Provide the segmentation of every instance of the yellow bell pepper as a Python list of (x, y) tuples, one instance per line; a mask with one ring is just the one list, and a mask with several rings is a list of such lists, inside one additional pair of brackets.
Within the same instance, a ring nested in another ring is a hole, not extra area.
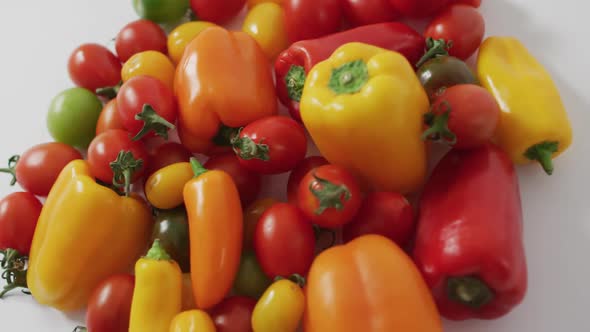
[(40, 303), (65, 311), (77, 310), (85, 306), (91, 293), (98, 284), (106, 278), (114, 274), (128, 272), (146, 247), (152, 227), (152, 218), (148, 206), (138, 198), (120, 196), (112, 190), (96, 183), (90, 172), (88, 162), (81, 160), (74, 160), (63, 169), (51, 190), (40, 215), (31, 248), (27, 276), (28, 286), (34, 298)]
[(176, 208), (184, 203), (183, 194), (184, 185), (191, 180), (194, 176), (190, 163), (186, 162), (180, 162), (165, 167), (157, 171), (150, 176), (146, 182), (144, 188), (147, 200), (155, 207), (164, 210)]
[(315, 65), (311, 70), (305, 83), (300, 104), (302, 119), (318, 148), (325, 158), (332, 163), (348, 168), (375, 189), (380, 190), (407, 193), (417, 191), (424, 182), (427, 168), (427, 157), (425, 144), (420, 137), (423, 130), (423, 117), (429, 108), (429, 100), (410, 63), (399, 53), (360, 43), (349, 43), (340, 47), (326, 60)]
[(170, 332), (215, 332), (216, 330), (214, 323), (210, 316), (206, 312), (199, 310), (192, 310), (188, 311), (185, 311), (177, 315), (173, 320), (170, 327)]
[(518, 39), (510, 37), (488, 37), (480, 47), (477, 64), (477, 69), (480, 82), (494, 95), (502, 111), (496, 131), (495, 140), (500, 147), (507, 152), (515, 163), (522, 164), (538, 161), (549, 175), (553, 173), (553, 160), (570, 146), (572, 142), (572, 128), (558, 90), (549, 73)]
[(179, 266), (166, 252), (161, 246), (157, 238), (145, 257), (138, 260), (135, 266), (135, 275), (136, 281), (132, 300), (130, 318), (129, 332), (167, 332), (170, 328), (171, 323), (175, 316), (181, 312), (182, 300), (182, 272)]

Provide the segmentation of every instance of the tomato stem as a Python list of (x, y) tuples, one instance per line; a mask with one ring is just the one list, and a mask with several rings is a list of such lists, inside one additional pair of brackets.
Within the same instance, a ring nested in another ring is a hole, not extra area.
[(140, 170), (143, 166), (143, 160), (139, 159), (135, 159), (131, 151), (120, 151), (115, 161), (110, 163), (110, 167), (112, 170), (114, 175), (113, 178), (113, 183), (114, 187), (118, 189), (123, 189), (124, 196), (129, 196), (131, 192), (131, 184), (132, 178), (134, 173)]
[(452, 41), (447, 42), (443, 39), (438, 39), (436, 40), (430, 37), (426, 38), (426, 51), (423, 57), (416, 63), (416, 67), (418, 68), (431, 59), (438, 56), (442, 56), (449, 55), (448, 51), (452, 46)]
[(301, 99), (302, 93), (306, 78), (306, 73), (304, 67), (292, 64), (284, 79), (288, 94), (290, 99), (299, 102)]
[(208, 171), (196, 158), (192, 157), (190, 160), (191, 167), (194, 174), (195, 179), (196, 178), (205, 173)]
[(552, 157), (553, 159), (553, 154), (557, 152), (559, 148), (559, 143), (555, 141), (550, 142), (543, 142), (535, 145), (529, 148), (525, 153), (525, 157), (531, 160), (538, 161), (548, 175), (552, 175), (554, 168)]
[(26, 288), (28, 287), (26, 280), (28, 257), (20, 254), (17, 250), (8, 248), (10, 249), (1, 250), (0, 252), (3, 256), (0, 265), (3, 271), (0, 277), (5, 280), (6, 284), (0, 294), (0, 299), (7, 293), (16, 288), (25, 288), (21, 291), (26, 294), (30, 294)]
[(11, 180), (10, 185), (13, 186), (15, 185), (17, 181), (16, 174), (16, 166), (20, 158), (20, 156), (18, 155), (14, 155), (9, 159), (8, 164), (8, 168), (0, 168), (0, 172), (5, 173), (11, 174), (12, 175), (12, 179)]
[(240, 128), (237, 135), (232, 138), (231, 142), (233, 149), (238, 155), (242, 159), (244, 160), (259, 159), (263, 161), (270, 161), (269, 152), (269, 147), (267, 144), (259, 143), (254, 142), (251, 138), (247, 137), (240, 137), (241, 130)]
[(104, 87), (96, 89), (95, 93), (99, 96), (105, 97), (106, 99), (111, 100), (117, 97), (117, 95), (122, 85), (122, 81), (117, 84), (117, 85), (109, 87)]
[(449, 103), (445, 101), (439, 105), (439, 110), (442, 105), (446, 106), (448, 108), (446, 110), (437, 112), (441, 114), (437, 114), (432, 111), (429, 112), (424, 115), (424, 122), (429, 128), (425, 130), (421, 136), (422, 140), (430, 139), (436, 141), (443, 139), (450, 145), (454, 145), (457, 141), (457, 137), (448, 127), (448, 123), (450, 115), (452, 110)]
[(168, 131), (176, 128), (175, 125), (169, 122), (158, 114), (151, 105), (145, 103), (141, 112), (135, 115), (135, 120), (140, 120), (144, 122), (142, 129), (131, 139), (134, 141), (138, 141), (146, 135), (151, 131), (154, 131), (156, 135), (160, 136), (167, 140), (168, 138)]
[(78, 326), (72, 331), (75, 332), (86, 332), (89, 330), (86, 327), (82, 326)]
[(447, 280), (447, 294), (451, 300), (472, 308), (477, 309), (482, 307), (492, 301), (494, 297), (492, 290), (480, 279), (476, 277), (452, 277)]
[[(327, 208), (334, 208), (340, 211), (344, 208), (344, 202), (351, 200), (351, 193), (346, 185), (337, 185), (325, 179), (319, 177), (315, 174), (312, 175), (315, 181), (310, 184), (309, 187), (310, 192), (319, 200), (319, 206), (314, 213), (317, 215), (321, 215)], [(319, 183), (321, 188), (315, 188), (315, 182)]]

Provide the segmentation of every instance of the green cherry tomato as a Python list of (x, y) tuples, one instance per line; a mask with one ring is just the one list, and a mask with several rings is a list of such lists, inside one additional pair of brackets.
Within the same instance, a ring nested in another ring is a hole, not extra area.
[(136, 12), (141, 18), (150, 20), (156, 23), (168, 23), (177, 21), (183, 17), (186, 14), (189, 7), (189, 0), (133, 0), (133, 5)]
[(52, 137), (57, 141), (78, 148), (87, 148), (90, 143), (95, 136), (97, 122), (102, 108), (102, 104), (98, 97), (88, 90), (81, 88), (72, 88), (59, 93), (51, 102), (47, 118), (47, 127)]
[(236, 294), (251, 297), (257, 299), (260, 297), (271, 283), (271, 281), (263, 272), (253, 250), (247, 250), (242, 253), (241, 261), (234, 285), (234, 290)]
[(151, 242), (158, 238), (161, 244), (166, 251), (179, 265), (184, 273), (190, 272), (189, 247), (188, 220), (185, 207), (182, 206), (178, 208), (169, 210), (161, 210), (156, 212), (154, 228), (152, 234)]
[(424, 87), (429, 97), (434, 98), (441, 88), (448, 88), (455, 85), (464, 84), (479, 84), (478, 81), (473, 72), (465, 62), (455, 57), (443, 55), (431, 59), (418, 68), (417, 74), (420, 81)]

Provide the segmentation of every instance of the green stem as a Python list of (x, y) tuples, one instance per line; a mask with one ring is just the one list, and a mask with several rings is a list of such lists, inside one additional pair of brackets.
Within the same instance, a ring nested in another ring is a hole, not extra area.
[(304, 287), (306, 283), (306, 279), (302, 276), (299, 274), (293, 274), (287, 278), (280, 276), (275, 277), (274, 282), (285, 279), (289, 280), (295, 283), (302, 288)]
[(75, 332), (86, 332), (89, 330), (86, 327), (82, 326), (78, 326), (72, 331)]
[(366, 63), (362, 60), (356, 60), (347, 63), (333, 70), (329, 81), (328, 86), (335, 94), (351, 94), (356, 93), (361, 90), (368, 80), (369, 78), (368, 69)]
[(553, 156), (559, 149), (559, 142), (555, 141), (550, 141), (548, 142), (543, 142), (535, 145), (531, 147), (525, 152), (524, 156), (529, 159), (540, 163), (544, 170), (548, 175), (552, 175), (554, 169), (553, 160)]
[(159, 239), (155, 239), (152, 246), (148, 251), (145, 257), (145, 258), (153, 260), (171, 260), (170, 256), (163, 247), (162, 247)]
[(232, 144), (232, 140), (235, 136), (239, 135), (240, 128), (235, 128), (226, 126), (222, 124), (219, 129), (216, 135), (212, 140), (215, 145), (220, 146), (231, 146)]
[(194, 174), (195, 179), (196, 178), (205, 173), (208, 171), (196, 158), (192, 157), (190, 160), (191, 167)]
[(95, 93), (100, 96), (107, 98), (109, 100), (116, 98), (119, 91), (122, 85), (122, 82), (120, 82), (116, 85), (111, 87), (104, 87), (96, 89)]
[(430, 139), (434, 141), (438, 141), (442, 138), (450, 145), (454, 145), (457, 141), (456, 135), (449, 129), (448, 124), (450, 114), (452, 110), (449, 104), (445, 101), (438, 106), (441, 107), (445, 105), (448, 108), (444, 111), (439, 109), (436, 113), (432, 111), (429, 112), (424, 115), (424, 122), (429, 128), (424, 131), (421, 137), (422, 140)]
[(125, 196), (129, 196), (131, 192), (131, 185), (134, 173), (140, 170), (143, 166), (143, 160), (139, 159), (135, 159), (131, 151), (120, 151), (118, 155), (116, 160), (110, 163), (110, 167), (112, 170), (114, 175), (113, 178), (113, 183), (114, 187), (118, 189), (122, 189)]
[(1, 278), (5, 280), (6, 284), (0, 294), (0, 299), (7, 293), (17, 288), (23, 288), (23, 293), (30, 294), (26, 289), (28, 287), (26, 282), (27, 264), (28, 257), (22, 255), (16, 250), (12, 249), (0, 250), (0, 252), (3, 256), (0, 267), (4, 270), (1, 275)]
[(285, 77), (285, 82), (288, 93), (290, 99), (298, 102), (300, 101), (305, 83), (306, 77), (306, 73), (304, 67), (296, 65), (291, 65), (291, 66)]
[(416, 63), (416, 67), (418, 68), (431, 59), (440, 56), (449, 55), (448, 51), (452, 46), (452, 41), (447, 42), (443, 39), (436, 40), (430, 37), (428, 37), (426, 41), (426, 51), (423, 57)]
[(144, 104), (141, 112), (135, 115), (135, 120), (140, 120), (144, 122), (142, 129), (132, 138), (133, 141), (137, 141), (141, 139), (151, 131), (154, 131), (156, 135), (160, 136), (167, 140), (168, 138), (168, 131), (176, 128), (175, 125), (169, 122), (158, 114), (149, 104)]
[[(309, 189), (314, 196), (319, 200), (319, 206), (314, 213), (317, 215), (321, 215), (327, 208), (334, 208), (338, 210), (342, 210), (345, 202), (351, 199), (351, 193), (346, 185), (337, 185), (325, 179), (319, 177), (315, 174), (313, 174), (314, 181), (309, 185)], [(320, 184), (320, 188), (316, 188), (315, 183)]]
[(10, 174), (12, 177), (10, 184), (11, 186), (15, 185), (17, 181), (16, 174), (16, 166), (20, 158), (20, 156), (18, 155), (14, 155), (9, 159), (7, 168), (0, 168), (0, 172)]
[(489, 303), (494, 299), (494, 295), (490, 288), (480, 279), (476, 277), (452, 277), (447, 280), (447, 294), (451, 300), (459, 303), (474, 309), (480, 308)]
[(253, 142), (255, 141), (248, 137), (240, 137), (241, 129), (240, 129), (237, 135), (232, 138), (231, 143), (234, 150), (237, 153), (241, 159), (245, 160), (258, 159), (265, 161), (270, 161), (269, 152), (269, 146), (266, 144)]

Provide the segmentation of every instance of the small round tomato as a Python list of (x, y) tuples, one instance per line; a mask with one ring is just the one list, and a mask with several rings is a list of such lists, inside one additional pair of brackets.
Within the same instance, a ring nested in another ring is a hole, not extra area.
[(96, 128), (99, 116), (102, 109), (102, 104), (96, 95), (84, 88), (71, 88), (60, 93), (52, 100), (47, 117), (47, 127), (52, 137), (58, 142), (64, 143), (74, 147), (86, 149), (95, 136)]
[(96, 130), (96, 136), (110, 129), (125, 129), (119, 114), (118, 113), (118, 108), (116, 99), (112, 99), (104, 106), (101, 112), (97, 123)]
[(457, 149), (469, 149), (481, 146), (491, 141), (499, 121), (501, 111), (495, 99), (485, 88), (470, 84), (452, 86), (442, 91), (435, 100), (430, 111), (425, 118), (428, 129), (424, 132), (423, 137), (435, 140), (442, 140)]
[(360, 207), (362, 199), (359, 184), (353, 175), (345, 169), (336, 165), (323, 165), (307, 173), (300, 183), (298, 191), (298, 205), (306, 216), (316, 224), (325, 228), (337, 228), (351, 221), (358, 211)]
[(413, 234), (414, 228), (414, 212), (411, 206), (405, 197), (399, 193), (389, 192), (372, 192), (365, 197), (359, 210), (354, 219), (343, 227), (343, 241), (348, 242), (363, 235), (370, 234), (377, 234), (382, 235), (390, 239), (402, 247), (408, 243)]
[(155, 172), (149, 176), (144, 185), (145, 196), (151, 205), (159, 209), (170, 209), (178, 207), (184, 203), (183, 194), (184, 185), (194, 177), (194, 173), (189, 162), (182, 162), (169, 165)]
[(400, 14), (393, 8), (389, 0), (365, 0), (361, 1), (355, 0), (345, 0), (343, 3), (344, 10), (347, 20), (354, 26), (360, 26), (393, 21), (400, 18)]
[(232, 152), (213, 156), (204, 164), (205, 169), (216, 170), (221, 170), (229, 174), (232, 178), (237, 187), (241, 200), (243, 206), (247, 206), (255, 200), (260, 192), (262, 185), (262, 179), (260, 175), (250, 170), (243, 166), (235, 155)]
[(257, 5), (249, 11), (243, 23), (242, 30), (254, 38), (259, 44), (266, 55), (270, 60), (275, 59), (277, 55), (288, 47), (288, 39), (286, 29), (284, 22), (284, 11), (280, 5), (272, 2), (268, 2)]
[(254, 246), (257, 258), (265, 274), (271, 278), (279, 276), (286, 277), (296, 274), (304, 276), (306, 275), (313, 260), (315, 247), (315, 234), (310, 220), (294, 205), (286, 203), (277, 203), (269, 208), (261, 217), (257, 224), (254, 236)]
[(189, 249), (188, 219), (186, 210), (183, 206), (178, 208), (170, 210), (158, 210), (155, 215), (155, 222), (150, 242), (151, 244), (155, 239), (159, 239), (162, 246), (172, 259), (176, 261), (184, 272), (190, 272)]
[(485, 22), (483, 17), (476, 8), (465, 4), (455, 4), (448, 7), (443, 11), (437, 15), (427, 28), (424, 34), (425, 37), (430, 37), (436, 40), (441, 39), (453, 43), (449, 50), (449, 54), (460, 59), (465, 60), (469, 58), (479, 47), (484, 37), (485, 31)]
[(121, 70), (122, 81), (125, 82), (129, 81), (133, 77), (146, 75), (158, 79), (172, 91), (173, 91), (174, 87), (173, 83), (175, 74), (175, 67), (167, 56), (162, 53), (155, 51), (144, 51), (134, 55), (126, 61)]
[(284, 0), (283, 4), (285, 11), (285, 23), (290, 44), (302, 40), (317, 38), (337, 32), (341, 28), (342, 14), (342, 5), (340, 0), (318, 0), (312, 1), (290, 0)]
[(211, 317), (213, 318), (217, 331), (218, 332), (252, 332), (251, 323), (251, 319), (252, 313), (256, 304), (256, 300), (243, 296), (233, 296), (227, 298), (211, 310)]
[(329, 163), (324, 157), (318, 156), (310, 156), (305, 159), (297, 165), (295, 169), (291, 172), (288, 180), (287, 189), (288, 201), (293, 204), (297, 204), (297, 197), (300, 183), (304, 176), (312, 170), (316, 169), (318, 167), (329, 164)]
[(149, 156), (149, 167), (146, 173), (148, 176), (152, 174), (156, 171), (173, 164), (183, 162), (189, 162), (191, 157), (193, 157), (192, 153), (185, 148), (182, 144), (175, 142), (167, 142), (157, 146), (150, 151)]
[(135, 276), (128, 274), (118, 274), (110, 277), (99, 284), (95, 289), (89, 298), (86, 318), (86, 322), (88, 331), (97, 332), (127, 332), (129, 327), (129, 323), (132, 299), (135, 282)]
[[(302, 285), (297, 284), (290, 280), (286, 279), (282, 279), (275, 282), (267, 289), (256, 305), (253, 312), (251, 321), (253, 329), (258, 332), (289, 331), (297, 331), (302, 319), (305, 307), (305, 298), (303, 290), (301, 289)], [(346, 276), (341, 277), (346, 278)]]
[(0, 200), (0, 250), (11, 249), (15, 249), (22, 255), (27, 256), (29, 253), (36, 225), (43, 206), (39, 200), (31, 193), (27, 192), (16, 192), (8, 195)]
[(462, 84), (478, 84), (478, 80), (473, 72), (465, 62), (455, 57), (443, 55), (432, 58), (419, 67), (417, 71), (417, 75), (427, 94), (431, 99), (435, 98), (437, 93), (443, 88), (449, 88), (455, 85)]
[(175, 64), (179, 63), (181, 59), (185, 49), (189, 42), (193, 40), (198, 34), (207, 28), (214, 26), (216, 25), (213, 23), (201, 21), (192, 21), (180, 25), (173, 30), (169, 35), (167, 41), (168, 52), (170, 57)]
[(143, 143), (136, 141), (132, 141), (127, 131), (113, 129), (115, 130), (109, 130), (97, 136), (90, 145), (88, 151), (88, 161), (91, 172), (96, 178), (105, 183), (111, 184), (113, 181), (114, 174), (110, 164), (115, 161), (121, 151), (130, 151), (136, 161), (142, 160), (142, 167), (135, 171), (131, 179), (132, 184), (142, 177), (147, 163), (147, 159), (148, 155)]
[(133, 0), (133, 6), (139, 17), (158, 23), (171, 23), (180, 20), (186, 13), (189, 7), (188, 0)]
[(114, 86), (120, 82), (121, 78), (121, 62), (112, 52), (105, 47), (97, 44), (83, 44), (73, 51), (68, 61), (68, 69), (71, 80), (78, 86), (94, 91), (99, 88)]
[(226, 23), (233, 18), (237, 16), (244, 6), (247, 0), (217, 0), (213, 1), (207, 0), (191, 0), (190, 3), (192, 9), (200, 20), (209, 21), (218, 24), (222, 24)]
[(167, 54), (167, 39), (166, 34), (160, 26), (149, 20), (142, 19), (130, 23), (123, 27), (117, 35), (115, 41), (115, 48), (120, 60), (125, 63), (129, 58), (138, 53), (151, 50)]
[(396, 10), (400, 13), (405, 17), (412, 18), (422, 18), (429, 17), (435, 14), (445, 7), (445, 6), (454, 0), (389, 0), (395, 10)]
[(279, 202), (273, 198), (264, 198), (266, 199), (261, 199), (254, 202), (249, 206), (248, 206), (244, 212), (244, 226), (243, 230), (244, 236), (243, 243), (244, 249), (249, 249), (253, 248), (254, 235), (256, 230), (256, 226), (260, 218), (270, 207)]
[(167, 139), (169, 130), (174, 129), (178, 111), (177, 103), (172, 91), (168, 88), (159, 80), (149, 76), (136, 76), (124, 83), (117, 96), (117, 100), (119, 115), (124, 126), (134, 137), (134, 141), (145, 137), (151, 137), (158, 135)]
[(271, 281), (262, 270), (254, 252), (249, 250), (247, 250), (242, 253), (240, 264), (234, 284), (234, 290), (236, 294), (246, 296), (257, 299), (263, 294), (266, 289), (271, 283)]
[(232, 144), (237, 155), (240, 161), (244, 167), (261, 174), (279, 174), (292, 170), (300, 162), (304, 159), (307, 151), (307, 138), (303, 127), (293, 119), (283, 116), (271, 116), (252, 122), (241, 130), (239, 135), (232, 139)]

